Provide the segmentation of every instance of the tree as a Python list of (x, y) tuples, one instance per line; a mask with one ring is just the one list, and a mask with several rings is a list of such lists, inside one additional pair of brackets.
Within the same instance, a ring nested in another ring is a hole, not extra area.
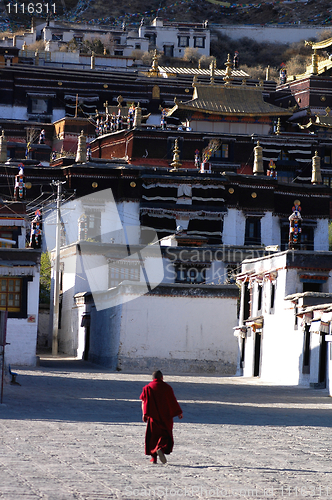
[(51, 267), (50, 254), (47, 252), (41, 254), (40, 275), (40, 288), (39, 299), (40, 303), (46, 304), (50, 303), (51, 279)]
[(186, 61), (196, 64), (197, 64), (199, 59), (200, 59), (201, 55), (198, 50), (197, 48), (187, 47), (186, 46), (184, 53), (183, 60)]

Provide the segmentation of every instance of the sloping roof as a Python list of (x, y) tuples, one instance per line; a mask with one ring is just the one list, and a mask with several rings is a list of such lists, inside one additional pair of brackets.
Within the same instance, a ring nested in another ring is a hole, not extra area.
[[(187, 68), (183, 67), (157, 66), (160, 73), (172, 73), (178, 75), (187, 75), (208, 76), (212, 75), (210, 69)], [(232, 72), (232, 77), (237, 78), (248, 78), (251, 76), (243, 70), (233, 69)], [(226, 75), (226, 70), (220, 69), (214, 69), (214, 77), (220, 76), (225, 77)]]
[(290, 116), (292, 112), (275, 106), (264, 101), (261, 88), (257, 87), (251, 87), (244, 85), (237, 86), (221, 85), (206, 85), (196, 84), (194, 87), (194, 94), (192, 100), (184, 103), (175, 101), (175, 106), (169, 111), (169, 115), (177, 115), (177, 110), (190, 111), (200, 111), (211, 114), (226, 115), (257, 116)]

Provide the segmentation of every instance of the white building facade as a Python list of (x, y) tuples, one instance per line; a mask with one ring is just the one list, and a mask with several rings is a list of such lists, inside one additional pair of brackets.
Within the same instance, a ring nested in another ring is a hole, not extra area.
[(311, 312), (306, 312), (308, 307), (332, 301), (332, 282), (330, 276), (332, 261), (330, 252), (309, 252), (298, 250), (288, 250), (265, 257), (244, 261), (238, 279), (241, 284), (241, 302), (239, 324), (235, 331), (239, 343), (238, 374), (248, 377), (260, 377), (263, 381), (285, 385), (302, 385), (320, 387), (326, 387), (329, 379), (328, 367), (331, 349), (328, 345), (328, 330), (311, 327), (314, 317)]

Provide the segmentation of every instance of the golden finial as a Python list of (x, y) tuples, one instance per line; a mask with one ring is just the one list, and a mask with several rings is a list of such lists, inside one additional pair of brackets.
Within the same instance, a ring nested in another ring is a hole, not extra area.
[(173, 160), (171, 164), (170, 164), (173, 168), (170, 170), (173, 171), (177, 171), (181, 165), (179, 153), (180, 151), (178, 145), (178, 139), (175, 139), (175, 142), (173, 152)]
[(214, 84), (215, 68), (214, 59), (212, 62), (211, 60), (210, 67), (210, 83), (213, 84)]
[(224, 78), (225, 84), (229, 84), (231, 82), (232, 78), (232, 66), (231, 57), (229, 53), (228, 56), (227, 60), (225, 64), (226, 68), (226, 74)]
[(329, 114), (331, 110), (328, 106), (325, 108), (326, 116), (329, 116)]
[(155, 49), (152, 62), (151, 72), (158, 73), (158, 64), (157, 49)]
[(314, 51), (312, 55), (312, 74), (317, 75), (318, 73), (318, 56), (317, 51), (315, 48)]
[(194, 87), (197, 85), (198, 81), (198, 76), (196, 75), (194, 75), (192, 85)]

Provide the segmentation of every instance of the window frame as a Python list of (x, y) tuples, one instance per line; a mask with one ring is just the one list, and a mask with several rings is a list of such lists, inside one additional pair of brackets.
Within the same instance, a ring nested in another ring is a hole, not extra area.
[[(197, 48), (205, 48), (206, 37), (204, 36), (194, 36), (194, 47)], [(200, 40), (203, 42), (201, 44), (197, 42)]]
[[(28, 292), (28, 283), (33, 281), (33, 276), (23, 276), (25, 277), (17, 276), (0, 276), (0, 280), (3, 279), (18, 279), (21, 281), (21, 285), (20, 294), (21, 294), (20, 301), (20, 308), (14, 308), (17, 310), (12, 310), (12, 308), (8, 308), (8, 318), (27, 318), (28, 316), (27, 312)], [(6, 310), (6, 307), (2, 308), (0, 305), (0, 310)]]
[(178, 47), (184, 48), (189, 47), (189, 44), (190, 36), (186, 35), (178, 35)]

